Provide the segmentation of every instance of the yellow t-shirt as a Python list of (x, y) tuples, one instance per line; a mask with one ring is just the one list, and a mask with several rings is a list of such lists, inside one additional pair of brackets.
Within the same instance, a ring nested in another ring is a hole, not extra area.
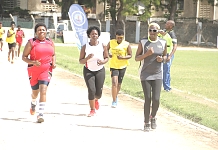
[(172, 39), (170, 35), (167, 33), (164, 35), (158, 34), (158, 36), (165, 40), (166, 40), (167, 44), (167, 53), (170, 53), (172, 51), (173, 47)]
[(12, 33), (16, 32), (15, 31), (11, 29), (7, 30), (11, 33), (10, 34), (14, 34), (12, 36), (6, 38), (6, 42), (12, 44), (10, 43), (15, 43), (16, 41), (15, 34)]
[(4, 30), (2, 27), (0, 30), (0, 38), (3, 38)]
[(129, 64), (129, 63), (128, 59), (118, 59), (117, 56), (124, 56), (128, 55), (127, 49), (129, 44), (129, 42), (125, 41), (123, 41), (119, 44), (118, 44), (116, 39), (112, 39), (114, 40), (110, 40), (110, 52), (112, 55), (112, 59), (111, 57), (109, 61), (110, 67), (111, 68), (118, 69), (122, 69), (127, 67)]

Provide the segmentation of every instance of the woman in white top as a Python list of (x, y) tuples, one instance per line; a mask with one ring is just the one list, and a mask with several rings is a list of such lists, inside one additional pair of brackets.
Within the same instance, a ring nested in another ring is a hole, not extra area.
[(82, 48), (80, 52), (80, 56), (79, 60), (80, 64), (84, 64), (83, 72), (84, 78), (85, 81), (88, 89), (88, 97), (91, 110), (89, 115), (87, 116), (90, 117), (95, 115), (95, 110), (99, 110), (99, 106), (98, 99), (100, 99), (102, 95), (102, 91), (105, 78), (105, 71), (104, 64), (108, 62), (109, 58), (108, 52), (107, 50), (107, 46), (102, 44), (98, 39), (100, 35), (100, 30), (97, 26), (92, 26), (87, 30), (87, 34), (90, 39), (90, 42), (86, 43)]

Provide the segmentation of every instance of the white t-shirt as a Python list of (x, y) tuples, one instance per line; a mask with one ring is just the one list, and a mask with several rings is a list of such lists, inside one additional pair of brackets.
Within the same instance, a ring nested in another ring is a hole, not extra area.
[(100, 42), (99, 41), (98, 45), (94, 46), (92, 46), (88, 43), (86, 43), (86, 47), (85, 51), (86, 55), (85, 57), (86, 57), (90, 54), (93, 54), (93, 57), (87, 61), (85, 65), (87, 69), (89, 69), (91, 71), (97, 71), (103, 68), (105, 66), (103, 65), (98, 65), (97, 61), (100, 60), (104, 60), (103, 52), (104, 52), (103, 44)]

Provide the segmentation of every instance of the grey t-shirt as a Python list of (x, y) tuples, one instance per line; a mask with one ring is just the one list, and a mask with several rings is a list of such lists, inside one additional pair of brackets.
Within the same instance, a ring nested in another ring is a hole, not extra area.
[(141, 41), (143, 49), (142, 55), (146, 53), (148, 48), (151, 47), (153, 47), (154, 51), (155, 52), (151, 55), (147, 57), (141, 61), (139, 70), (140, 76), (141, 81), (148, 80), (153, 80), (162, 79), (162, 62), (157, 62), (156, 57), (158, 56), (162, 56), (165, 48), (166, 42), (164, 39), (160, 38), (159, 38), (155, 41), (150, 41), (147, 39), (142, 39)]

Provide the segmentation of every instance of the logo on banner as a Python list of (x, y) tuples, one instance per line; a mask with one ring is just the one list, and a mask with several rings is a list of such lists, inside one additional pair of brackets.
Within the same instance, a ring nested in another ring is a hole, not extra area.
[(70, 22), (71, 20), (71, 25), (74, 32), (75, 30), (75, 36), (77, 39), (76, 43), (77, 43), (78, 48), (81, 49), (82, 46), (86, 43), (87, 43), (88, 39), (86, 32), (86, 31), (88, 28), (88, 21), (86, 17), (86, 15), (83, 9), (80, 5), (76, 4), (72, 4), (70, 8), (69, 9), (69, 13), (68, 11)]
[(72, 13), (72, 16), (73, 20), (72, 20), (74, 24), (78, 26), (82, 26), (85, 22), (85, 18), (84, 14), (79, 11), (76, 11)]

